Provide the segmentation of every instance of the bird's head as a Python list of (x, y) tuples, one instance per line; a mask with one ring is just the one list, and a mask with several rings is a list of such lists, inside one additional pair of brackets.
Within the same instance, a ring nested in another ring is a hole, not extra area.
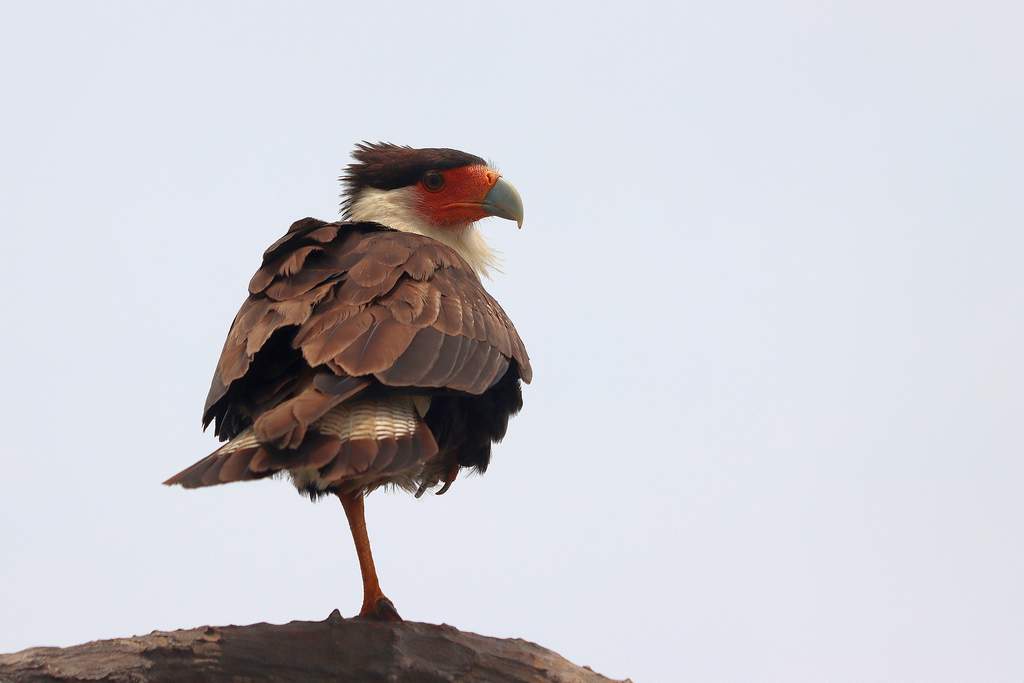
[(341, 179), (344, 186), (342, 212), (347, 220), (376, 222), (394, 229), (429, 236), (457, 250), (478, 273), (485, 274), (497, 265), (497, 258), (474, 227), (475, 222), (491, 215), (516, 221), (521, 228), (523, 220), (523, 206), (518, 191), (480, 157), (456, 150), (439, 148), (416, 149), (385, 143), (361, 143), (353, 153), (354, 163), (349, 165)]

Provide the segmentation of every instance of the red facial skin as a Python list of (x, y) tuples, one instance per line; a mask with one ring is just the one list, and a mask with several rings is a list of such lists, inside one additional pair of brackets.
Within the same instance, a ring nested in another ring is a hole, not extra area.
[(474, 165), (439, 171), (445, 181), (443, 187), (436, 191), (428, 190), (422, 180), (415, 186), (420, 202), (421, 211), (435, 225), (446, 227), (454, 227), (463, 226), (491, 215), (482, 207), (483, 200), (499, 178), (500, 174), (486, 166)]

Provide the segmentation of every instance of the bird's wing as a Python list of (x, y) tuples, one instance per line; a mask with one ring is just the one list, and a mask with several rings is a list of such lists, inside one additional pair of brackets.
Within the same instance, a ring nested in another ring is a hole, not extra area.
[(532, 374), (526, 350), (512, 323), (463, 259), (449, 247), (427, 237), (391, 230), (373, 223), (329, 223), (309, 218), (299, 221), (264, 253), (263, 264), (250, 281), (249, 296), (232, 324), (213, 379), (204, 412), (204, 425), (216, 418), (218, 435), (228, 439), (253, 421), (261, 439), (275, 439), (284, 446), (301, 438), (306, 424), (376, 381), (388, 386), (444, 388), (475, 394), (483, 393), (503, 377), (511, 362), (516, 364), (520, 378), (529, 383)]

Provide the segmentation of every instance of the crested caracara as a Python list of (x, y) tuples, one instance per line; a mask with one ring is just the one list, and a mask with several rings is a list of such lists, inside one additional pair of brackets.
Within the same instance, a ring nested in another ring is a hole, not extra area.
[(381, 486), (394, 485), (418, 495), (435, 486), (445, 493), (462, 467), (486, 471), (493, 443), (503, 438), (509, 418), (522, 408), (520, 381), (530, 382), (531, 370), (525, 347), (507, 315), (481, 284), (480, 278), (496, 263), (474, 222), (492, 215), (523, 223), (523, 208), (518, 192), (480, 157), (450, 149), (414, 149), (392, 144), (358, 144), (343, 177), (343, 220), (330, 223), (308, 217), (293, 224), (286, 234), (268, 248), (229, 331), (204, 408), (203, 428), (211, 423), (223, 446), (165, 482), (191, 488), (284, 475), (310, 499), (332, 494), (340, 498), (352, 532), (363, 581), (362, 617), (399, 620), (397, 611), (378, 585), (364, 518), (363, 496)]

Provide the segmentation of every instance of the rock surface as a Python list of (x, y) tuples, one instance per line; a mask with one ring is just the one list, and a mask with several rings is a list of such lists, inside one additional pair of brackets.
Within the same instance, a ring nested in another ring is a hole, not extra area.
[(114, 682), (141, 683), (172, 681), (218, 682), (374, 682), (525, 682), (594, 683), (612, 681), (586, 667), (577, 666), (552, 651), (522, 639), (498, 639), (460, 631), (450, 626), (410, 622), (384, 623), (342, 618), (336, 610), (323, 622), (294, 621), (280, 626), (263, 623), (246, 626), (205, 627), (93, 642), (67, 648), (39, 647), (0, 656), (0, 683)]

